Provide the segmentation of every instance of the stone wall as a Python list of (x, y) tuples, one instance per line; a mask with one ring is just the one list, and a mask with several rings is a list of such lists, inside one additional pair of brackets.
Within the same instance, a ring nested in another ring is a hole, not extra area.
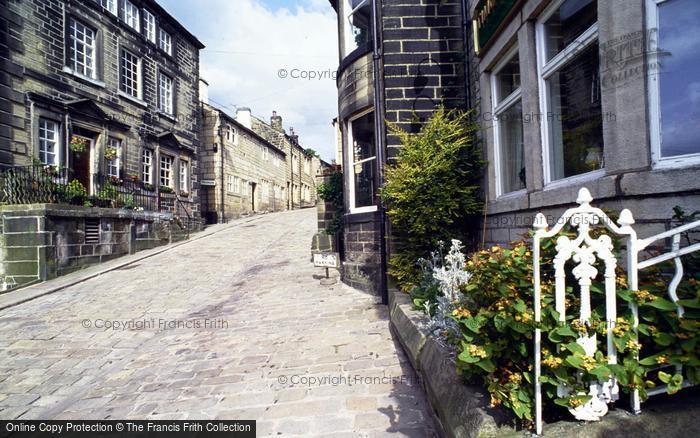
[[(462, 22), (461, 0), (448, 0), (437, 2), (402, 0), (383, 1), (381, 8), (381, 28), (382, 36), (385, 119), (408, 132), (417, 132), (438, 106), (465, 108), (466, 85), (465, 76), (465, 49), (463, 41), (465, 29)], [(386, 134), (387, 155), (389, 159), (395, 157), (400, 148), (399, 138), (387, 130)]]
[(0, 207), (0, 276), (6, 285), (20, 285), (37, 281), (43, 281), (124, 255), (166, 244), (179, 239), (186, 235), (170, 214), (49, 204), (32, 204)]
[(380, 256), (380, 224), (377, 212), (345, 215), (343, 274), (342, 280), (349, 285), (358, 289), (377, 295), (381, 295), (380, 287), (381, 281)]

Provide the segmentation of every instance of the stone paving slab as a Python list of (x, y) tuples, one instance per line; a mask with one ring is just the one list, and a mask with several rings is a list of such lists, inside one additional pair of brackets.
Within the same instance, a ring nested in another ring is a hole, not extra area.
[(229, 228), (135, 263), (124, 269), (117, 269), (0, 312), (0, 419), (257, 419), (259, 436), (349, 436), (358, 437), (403, 436), (430, 437), (435, 435), (425, 396), (405, 354), (389, 333), (388, 308), (377, 303), (376, 298), (341, 284), (321, 286), (318, 280), (324, 272), (310, 264), (309, 243), (315, 231), (315, 209), (265, 215), (242, 227)]

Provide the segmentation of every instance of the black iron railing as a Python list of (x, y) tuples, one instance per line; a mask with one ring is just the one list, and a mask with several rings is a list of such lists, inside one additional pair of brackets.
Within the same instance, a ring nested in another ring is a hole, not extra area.
[(66, 203), (83, 204), (83, 195), (76, 184), (68, 185), (73, 179), (73, 173), (71, 169), (56, 166), (38, 165), (0, 167), (0, 203), (5, 204), (57, 203)]
[(96, 206), (116, 208), (139, 209), (150, 211), (156, 211), (158, 204), (158, 198), (154, 188), (147, 184), (127, 178), (123, 180), (119, 178), (99, 174), (94, 177), (95, 186)]

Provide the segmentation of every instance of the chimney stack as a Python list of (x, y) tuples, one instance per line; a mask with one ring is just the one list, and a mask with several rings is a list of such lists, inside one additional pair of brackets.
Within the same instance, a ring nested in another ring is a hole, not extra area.
[(200, 77), (199, 82), (199, 98), (201, 102), (207, 104), (209, 103), (208, 96), (208, 87), (209, 85), (207, 81)]
[(270, 124), (272, 128), (278, 131), (283, 131), (282, 121), (282, 117), (277, 115), (277, 111), (273, 111), (270, 120)]
[(237, 108), (235, 120), (247, 128), (252, 130), (252, 121), (251, 112), (250, 108), (246, 107)]
[(289, 132), (290, 130), (289, 136), (293, 143), (298, 145), (298, 135), (295, 134), (294, 129), (293, 127), (290, 127)]

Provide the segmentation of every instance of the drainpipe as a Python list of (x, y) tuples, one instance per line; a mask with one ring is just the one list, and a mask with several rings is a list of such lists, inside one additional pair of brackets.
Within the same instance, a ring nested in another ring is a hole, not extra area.
[(220, 209), (221, 213), (221, 223), (226, 223), (225, 214), (225, 206), (224, 165), (224, 154), (223, 129), (220, 115), (217, 111), (217, 118), (218, 126), (217, 133), (219, 148), (218, 146), (220, 157), (220, 201), (221, 205)]
[(470, 68), (470, 53), (468, 45), (468, 32), (471, 19), (470, 20), (468, 0), (461, 0), (462, 6), (462, 22), (463, 36), (464, 58), (465, 67), (464, 71), (465, 93), (465, 110), (470, 110), (471, 108)]
[[(374, 93), (374, 113), (376, 156), (376, 178), (378, 187), (382, 187), (384, 183), (384, 165), (385, 161), (384, 140), (384, 105), (381, 67), (382, 69), (382, 54), (379, 39), (380, 0), (372, 0), (373, 6), (373, 69)], [(376, 200), (379, 217), (380, 251), (380, 274), (379, 285), (381, 298), (383, 304), (388, 304), (387, 271), (387, 247), (386, 238), (387, 234), (386, 230), (387, 226), (386, 212), (380, 197), (377, 195)]]

